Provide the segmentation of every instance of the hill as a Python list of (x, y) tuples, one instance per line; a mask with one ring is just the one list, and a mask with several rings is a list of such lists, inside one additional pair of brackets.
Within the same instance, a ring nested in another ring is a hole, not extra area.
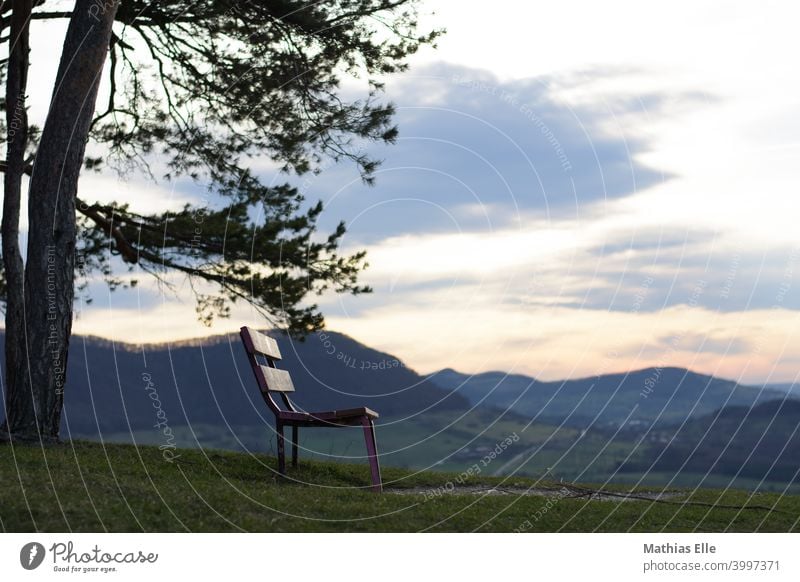
[(494, 478), (430, 472), (409, 472), (387, 468), (384, 472), (385, 493), (379, 495), (365, 490), (369, 480), (366, 466), (305, 461), (285, 479), (276, 479), (274, 457), (214, 451), (178, 450), (172, 462), (166, 462), (158, 448), (73, 442), (49, 448), (0, 445), (0, 530), (7, 532), (240, 532), (351, 531), (372, 532), (559, 531), (586, 532), (797, 531), (800, 497), (774, 494), (752, 494), (731, 490), (670, 491), (654, 502), (650, 493), (638, 489), (631, 497), (616, 489), (601, 495), (586, 495), (585, 488), (519, 478)]
[(639, 460), (627, 463), (620, 467), (620, 472), (692, 473), (702, 475), (712, 474), (788, 483), (800, 483), (800, 468), (797, 457), (800, 446), (800, 402), (793, 400), (767, 402), (753, 408), (738, 406), (727, 407), (716, 412), (651, 434)]
[(800, 384), (788, 383), (779, 383), (775, 384), (767, 384), (765, 387), (769, 389), (785, 392), (790, 394), (795, 397), (800, 397)]
[[(667, 441), (662, 432), (715, 406), (714, 411), (728, 403), (745, 403), (786, 393), (765, 391), (672, 368), (662, 370), (647, 399), (634, 392), (655, 376), (655, 370), (576, 381), (547, 383), (497, 372), (469, 377), (450, 370), (437, 374), (432, 380), (450, 379), (444, 388), (414, 372), (395, 356), (369, 348), (340, 333), (324, 332), (299, 343), (277, 336), (284, 355), (283, 367), (290, 370), (298, 388), (294, 398), (300, 406), (318, 410), (367, 405), (379, 411), (378, 442), (384, 466), (460, 472), (480, 461), (501, 441), (513, 436), (513, 445), (483, 471), (487, 474), (510, 474), (596, 482), (639, 482), (713, 486), (730, 484), (734, 462), (712, 465), (710, 475), (690, 473), (690, 466), (676, 476), (676, 469), (647, 470), (660, 454), (656, 444)], [(273, 419), (262, 401), (236, 334), (188, 342), (134, 346), (79, 336), (73, 337), (64, 415), (63, 436), (108, 442), (230, 450), (257, 453), (275, 453)], [(348, 461), (363, 456), (363, 436), (359, 429), (300, 431), (301, 459)], [(734, 487), (780, 491), (788, 485), (781, 477), (792, 469), (791, 458), (785, 457), (783, 473), (773, 472), (767, 484), (749, 477), (753, 472), (740, 473), (732, 482)], [(758, 455), (773, 458), (780, 454), (783, 442), (775, 437), (758, 446)], [(674, 394), (657, 426), (651, 424), (667, 394)], [(638, 399), (625, 427), (619, 427), (630, 413), (631, 398)], [(774, 426), (791, 427), (791, 418)], [(737, 451), (746, 459), (746, 442)]]
[[(72, 336), (65, 391), (64, 426), (66, 435), (98, 436), (111, 433), (152, 430), (154, 425), (165, 418), (169, 426), (212, 426), (236, 439), (235, 427), (248, 426), (263, 427), (274, 420), (262, 401), (237, 333), (191, 342), (137, 346), (90, 337)], [(331, 331), (310, 335), (303, 343), (276, 335), (284, 357), (282, 367), (290, 371), (297, 389), (292, 399), (301, 407), (310, 410), (324, 410), (368, 406), (387, 416), (411, 415), (424, 410), (437, 411), (468, 408), (466, 399), (431, 383), (417, 374), (394, 356), (369, 348), (346, 336)]]
[(561, 424), (575, 428), (619, 427), (624, 424), (646, 427), (656, 424), (670, 424), (712, 412), (726, 406), (740, 406), (751, 407), (767, 401), (783, 399), (785, 392), (740, 385), (734, 382), (696, 373), (680, 368), (667, 367), (645, 369), (622, 374), (612, 374), (580, 379), (551, 382), (542, 382), (527, 376), (492, 372), (470, 375), (446, 369), (431, 375), (431, 380), (444, 389), (456, 391), (474, 404), (482, 404), (504, 409), (511, 407), (519, 414), (524, 414), (537, 421)]

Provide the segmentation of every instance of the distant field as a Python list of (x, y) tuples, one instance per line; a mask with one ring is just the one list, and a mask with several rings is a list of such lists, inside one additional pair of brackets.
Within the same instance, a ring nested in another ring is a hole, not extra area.
[[(637, 445), (637, 435), (578, 430), (539, 423), (529, 424), (517, 417), (484, 410), (474, 410), (467, 413), (441, 413), (417, 416), (409, 419), (387, 419), (377, 428), (379, 448), (384, 465), (414, 470), (429, 470), (461, 472), (480, 462), (500, 441), (515, 436), (514, 444), (481, 468), (484, 475), (511, 475), (599, 483), (642, 483), (652, 486), (707, 487), (800, 493), (800, 485), (773, 481), (766, 482), (743, 476), (733, 478), (727, 475), (686, 472), (679, 474), (662, 471), (619, 470), (622, 465), (648, 467), (647, 449)], [(175, 442), (180, 447), (218, 449), (246, 452), (275, 454), (275, 435), (271, 426), (236, 426), (225, 429), (213, 425), (197, 424), (173, 427)], [(301, 431), (301, 457), (322, 461), (359, 462), (365, 453), (361, 428)], [(132, 433), (108, 433), (103, 435), (103, 442), (158, 445), (163, 443), (163, 434), (152, 430), (139, 430)], [(97, 440), (95, 435), (77, 435), (84, 439)]]
[[(577, 531), (642, 532), (665, 531), (800, 531), (800, 497), (772, 494), (749, 494), (742, 491), (678, 490), (667, 501), (575, 498), (558, 494), (563, 484), (517, 477), (502, 479), (481, 474), (464, 480), (451, 473), (408, 471), (385, 467), (386, 493), (378, 495), (365, 490), (369, 482), (366, 465), (305, 461), (284, 480), (276, 475), (274, 457), (208, 450), (177, 450), (174, 462), (167, 462), (157, 447), (97, 444), (78, 441), (48, 448), (0, 446), (0, 528), (4, 531), (275, 531)], [(477, 487), (479, 493), (442, 493), (457, 484)], [(546, 488), (551, 497), (518, 494), (521, 488)]]

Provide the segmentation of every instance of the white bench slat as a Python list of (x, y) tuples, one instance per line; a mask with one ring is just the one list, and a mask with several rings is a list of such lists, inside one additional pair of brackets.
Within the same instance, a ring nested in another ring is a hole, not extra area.
[(260, 369), (266, 382), (266, 387), (268, 391), (285, 392), (294, 392), (295, 389), (289, 373), (287, 371), (269, 367), (270, 366), (260, 365)]
[(255, 353), (261, 354), (273, 359), (278, 360), (282, 359), (281, 354), (276, 341), (272, 338), (248, 327), (241, 328), (247, 333)]

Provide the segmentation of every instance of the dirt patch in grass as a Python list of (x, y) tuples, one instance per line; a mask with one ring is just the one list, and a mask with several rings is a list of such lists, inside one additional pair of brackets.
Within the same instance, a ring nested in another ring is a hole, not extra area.
[(565, 487), (561, 488), (523, 487), (496, 487), (475, 485), (475, 486), (450, 486), (438, 488), (418, 487), (403, 489), (384, 488), (385, 493), (404, 495), (421, 495), (428, 497), (446, 495), (461, 495), (502, 496), (506, 495), (523, 496), (554, 497), (578, 499), (588, 499), (602, 501), (650, 501), (671, 499), (683, 494), (679, 492), (663, 491), (640, 491), (628, 493), (580, 489)]

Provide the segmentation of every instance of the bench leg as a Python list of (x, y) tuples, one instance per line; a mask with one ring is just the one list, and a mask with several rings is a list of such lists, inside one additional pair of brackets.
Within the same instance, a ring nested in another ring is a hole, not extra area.
[(292, 427), (292, 466), (297, 468), (298, 464), (298, 434), (299, 430), (297, 425)]
[(285, 448), (284, 425), (281, 423), (277, 423), (276, 428), (277, 438), (278, 460), (278, 468), (280, 474), (285, 474)]
[(378, 492), (382, 492), (382, 486), (379, 462), (377, 451), (375, 432), (373, 421), (368, 417), (363, 417), (362, 424), (364, 430), (366, 445), (370, 466), (372, 481), (372, 490)]

